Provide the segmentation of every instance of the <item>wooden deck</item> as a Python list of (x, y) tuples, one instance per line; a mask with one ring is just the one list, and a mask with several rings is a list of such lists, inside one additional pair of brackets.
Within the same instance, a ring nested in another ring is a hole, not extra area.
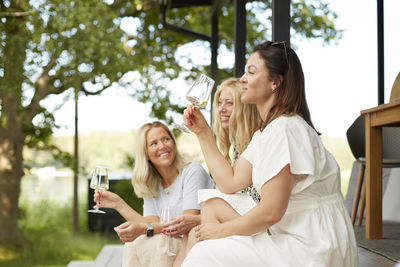
[(123, 245), (105, 245), (98, 255), (95, 261), (72, 261), (65, 267), (121, 267), (122, 263)]
[[(95, 261), (71, 261), (66, 267), (122, 267), (122, 259), (123, 245), (105, 245), (101, 251)], [(358, 247), (359, 261), (358, 267), (394, 267), (397, 263), (383, 256), (360, 247)]]
[(359, 263), (358, 267), (392, 267), (396, 265), (396, 262), (393, 261), (383, 256), (360, 247), (358, 247)]

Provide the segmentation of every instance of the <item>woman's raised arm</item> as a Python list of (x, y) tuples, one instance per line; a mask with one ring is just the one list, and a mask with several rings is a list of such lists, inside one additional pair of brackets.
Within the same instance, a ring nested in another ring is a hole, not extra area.
[(230, 164), (220, 152), (214, 139), (212, 131), (201, 112), (193, 106), (188, 106), (184, 112), (184, 117), (186, 121), (186, 125), (197, 137), (209, 170), (220, 191), (226, 193), (234, 193), (249, 186), (251, 183), (251, 165), (247, 160), (240, 158), (233, 167)]

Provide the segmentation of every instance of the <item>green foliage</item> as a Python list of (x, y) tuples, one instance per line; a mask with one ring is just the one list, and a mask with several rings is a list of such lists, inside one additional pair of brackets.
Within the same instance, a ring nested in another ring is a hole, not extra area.
[(332, 43), (337, 44), (338, 40), (342, 37), (343, 30), (337, 30), (333, 22), (337, 19), (337, 14), (330, 10), (329, 3), (325, 3), (325, 1), (310, 1), (303, 0), (299, 1), (292, 1), (292, 10), (291, 14), (292, 26), (296, 33), (301, 35), (307, 38), (321, 38), (326, 45)]
[(117, 194), (129, 205), (137, 212), (140, 214), (143, 214), (143, 199), (136, 196), (134, 192), (131, 180), (121, 180), (114, 186), (113, 191)]
[(19, 222), (20, 228), (25, 233), (43, 234), (46, 232), (51, 232), (57, 234), (66, 234), (70, 233), (70, 229), (72, 222), (72, 220), (70, 212), (65, 212), (70, 210), (72, 206), (68, 205), (57, 207), (52, 202), (45, 200), (35, 203), (26, 203), (23, 209), (25, 211), (21, 214)]
[(132, 155), (126, 154), (125, 161), (126, 166), (130, 169), (134, 169), (133, 168), (135, 164), (135, 159)]
[(71, 219), (71, 204), (65, 205), (46, 201), (42, 201), (35, 203), (22, 203), (23, 214), (19, 220), (19, 225), (25, 239), (23, 245), (16, 246), (12, 244), (0, 247), (0, 267), (45, 266), (66, 266), (71, 260), (94, 260), (104, 245), (109, 244), (122, 244), (116, 235), (112, 236), (106, 236), (95, 233), (89, 232), (87, 228), (87, 208), (86, 203), (80, 205), (79, 210), (81, 220), (80, 223), (80, 234), (76, 235), (72, 235)]
[[(167, 84), (172, 80), (180, 76), (190, 81), (200, 72), (209, 72), (210, 62), (209, 43), (205, 41), (194, 40), (189, 36), (164, 28), (158, 19), (158, 8), (152, 0), (136, 1), (137, 5), (133, 5), (128, 1), (120, 1), (116, 4), (110, 5), (111, 8), (118, 10), (119, 16), (133, 18), (138, 27), (134, 29), (135, 34), (125, 34), (125, 48), (130, 59), (136, 62), (140, 62), (135, 69), (138, 73), (132, 84), (131, 88), (126, 84), (127, 90), (142, 103), (152, 103), (151, 116), (171, 123), (171, 112), (181, 112), (182, 108), (170, 100), (171, 92), (165, 90)], [(342, 30), (335, 27), (334, 22), (337, 16), (335, 12), (329, 9), (329, 5), (323, 0), (298, 0), (291, 2), (291, 23), (294, 34), (293, 43), (304, 38), (320, 38), (324, 44), (334, 43), (341, 38)], [(271, 1), (249, 1), (246, 5), (246, 19), (247, 23), (246, 44), (247, 54), (251, 51), (254, 46), (264, 40), (271, 39), (271, 11)], [(211, 24), (212, 6), (192, 6), (187, 7), (168, 9), (166, 15), (168, 23), (200, 33), (211, 34)], [(220, 50), (225, 50), (233, 53), (234, 43), (234, 10), (233, 1), (223, 1), (219, 15), (219, 29)], [(233, 75), (233, 66), (219, 71), (218, 81)], [(203, 49), (204, 53), (182, 52), (185, 45), (190, 44)]]

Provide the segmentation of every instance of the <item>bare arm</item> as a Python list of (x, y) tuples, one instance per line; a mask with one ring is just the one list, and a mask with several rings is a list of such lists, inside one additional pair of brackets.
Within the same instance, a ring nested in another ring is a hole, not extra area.
[[(147, 230), (147, 222), (152, 222), (154, 230), (154, 234), (158, 234), (162, 233), (167, 234), (173, 237), (188, 233), (192, 228), (200, 223), (200, 219), (199, 210), (184, 210), (182, 215), (175, 218), (179, 219), (174, 223), (170, 224), (171, 229), (163, 228), (163, 223), (161, 223), (159, 217), (155, 216), (142, 217), (144, 220), (144, 222), (132, 221), (128, 221), (114, 228), (120, 239), (124, 242), (130, 242), (136, 239), (138, 236), (146, 234)], [(170, 221), (173, 222), (174, 220)]]
[(94, 195), (94, 201), (100, 203), (96, 206), (99, 208), (111, 208), (116, 210), (123, 217), (128, 221), (142, 222), (144, 223), (148, 221), (148, 220), (138, 213), (133, 209), (120, 197), (116, 194), (110, 191), (97, 191), (97, 189)]
[[(147, 223), (134, 221), (127, 221), (114, 228), (120, 239), (124, 242), (131, 242), (141, 235), (142, 235), (146, 234), (147, 230)], [(150, 217), (146, 217), (147, 221), (152, 223), (154, 231), (154, 234), (160, 234), (161, 232), (162, 226), (159, 220), (159, 217), (153, 216), (148, 216)]]
[(195, 133), (197, 137), (209, 170), (219, 189), (220, 190), (225, 193), (234, 193), (245, 188), (251, 184), (251, 165), (246, 159), (239, 158), (233, 168), (221, 153), (218, 148), (214, 139), (212, 131), (201, 112), (196, 108), (192, 106), (188, 106), (184, 112), (184, 116), (189, 122), (187, 126), (191, 131)]
[(288, 205), (289, 199), (294, 182), (294, 175), (290, 173), (289, 165), (286, 165), (277, 175), (262, 186), (261, 193), (261, 199), (260, 203), (244, 215), (220, 224), (202, 224), (200, 227), (200, 240), (220, 238), (235, 235), (251, 235), (259, 232), (264, 231), (274, 224), (280, 221), (286, 211)]

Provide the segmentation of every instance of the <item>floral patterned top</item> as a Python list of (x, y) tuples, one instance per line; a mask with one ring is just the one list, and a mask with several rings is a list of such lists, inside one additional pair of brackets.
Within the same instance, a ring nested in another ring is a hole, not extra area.
[[(260, 202), (260, 195), (256, 190), (253, 185), (250, 185), (250, 186), (240, 191), (240, 193), (244, 193), (247, 194), (252, 197), (255, 202), (258, 203)], [(233, 164), (238, 159), (239, 155), (237, 150), (236, 149), (236, 145), (234, 145), (233, 148)]]

